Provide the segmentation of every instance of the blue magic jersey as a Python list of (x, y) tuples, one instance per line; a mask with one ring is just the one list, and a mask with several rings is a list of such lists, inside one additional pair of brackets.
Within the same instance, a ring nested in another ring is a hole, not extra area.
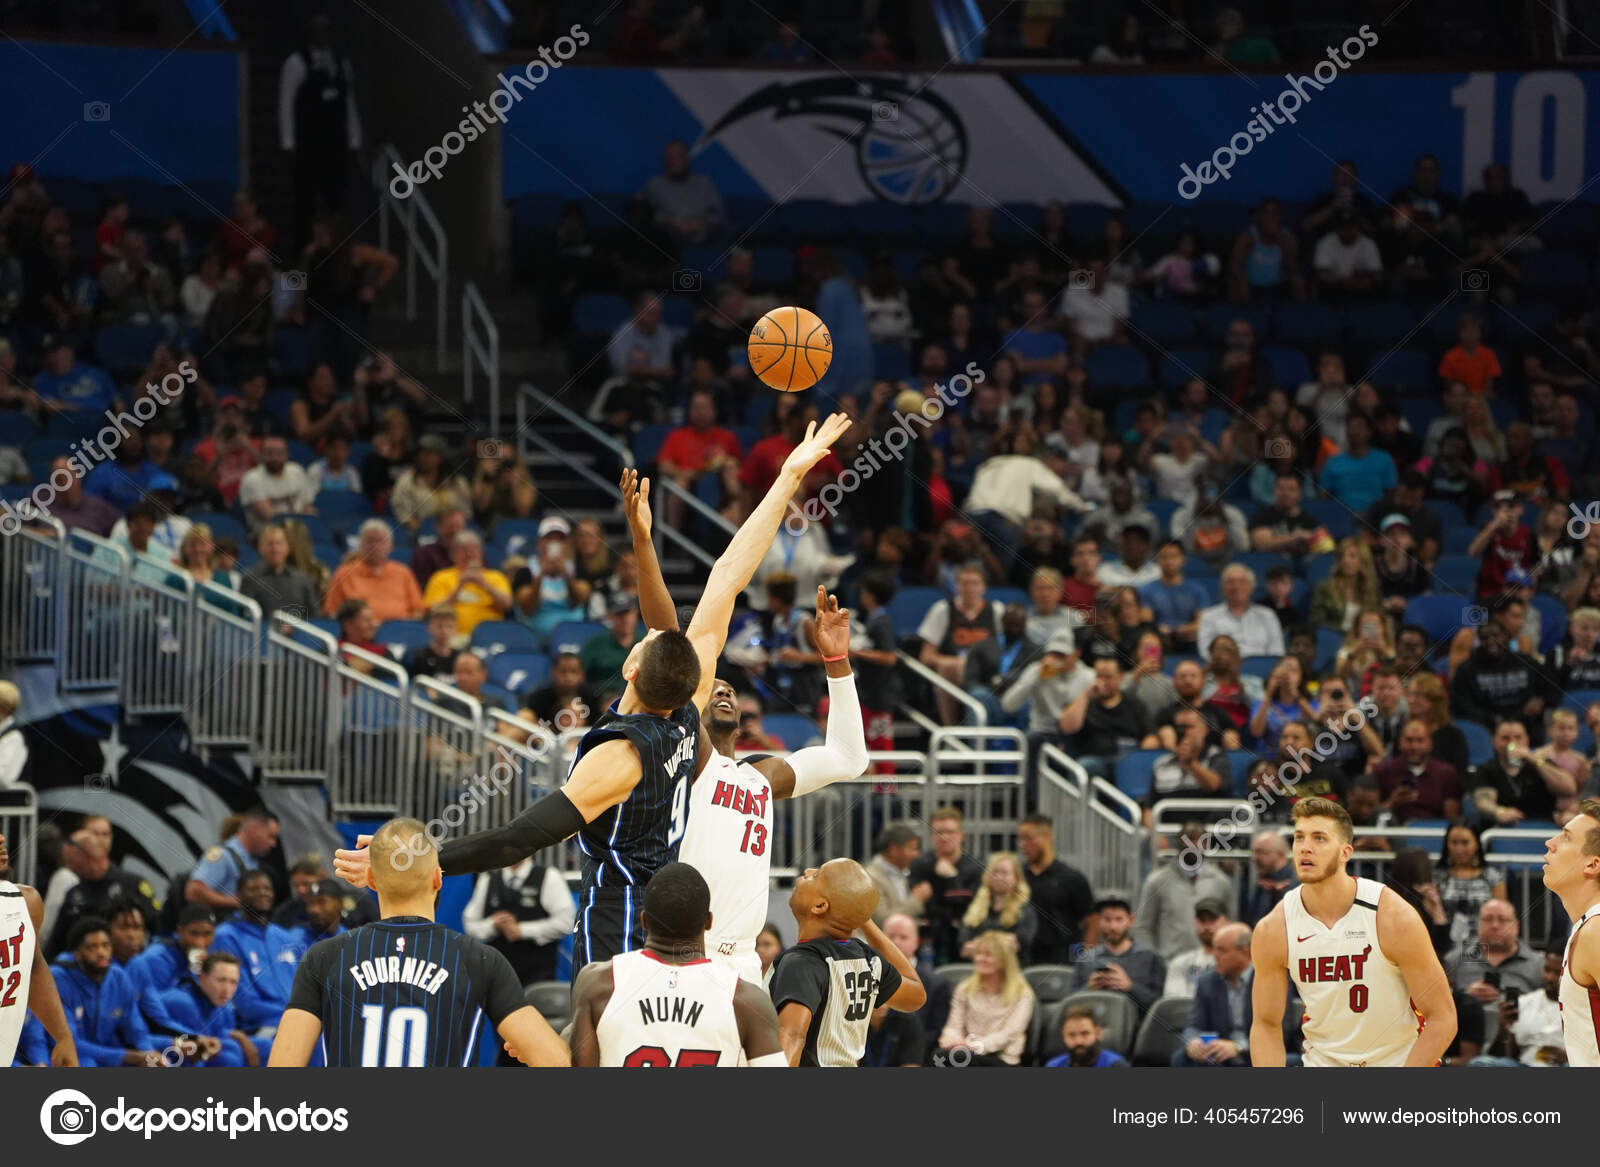
[(640, 781), (623, 802), (610, 808), (584, 827), (577, 837), (584, 855), (581, 901), (592, 902), (599, 889), (631, 890), (633, 899), (656, 871), (676, 859), (687, 822), (689, 789), (699, 768), (701, 730), (699, 712), (691, 702), (666, 719), (652, 714), (619, 714), (614, 703), (581, 740), (574, 763), (599, 744), (620, 738), (631, 742), (639, 753), (642, 771)]

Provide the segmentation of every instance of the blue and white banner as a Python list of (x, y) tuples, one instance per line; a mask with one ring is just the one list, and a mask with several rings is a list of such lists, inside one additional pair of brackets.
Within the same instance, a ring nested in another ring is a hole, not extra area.
[(1177, 187), (1186, 174), (1234, 142), (1227, 178), (1205, 184), (1197, 199), (1249, 204), (1270, 194), (1289, 201), (1312, 199), (1325, 189), (1335, 160), (1354, 158), (1368, 187), (1384, 195), (1407, 180), (1418, 153), (1436, 154), (1446, 188), (1462, 193), (1480, 186), (1483, 165), (1500, 160), (1532, 201), (1600, 201), (1600, 140), (1587, 107), (1600, 101), (1600, 71), (1383, 73), (1354, 58), (1338, 69), (1200, 75), (949, 71), (932, 76), (871, 71), (647, 70), (564, 67), (509, 118), (503, 152), (504, 194), (621, 195), (636, 193), (661, 167), (661, 146), (676, 137), (692, 144), (695, 169), (711, 178), (725, 196), (907, 204), (938, 202), (975, 205), (1058, 200), (1109, 205), (1187, 202)]

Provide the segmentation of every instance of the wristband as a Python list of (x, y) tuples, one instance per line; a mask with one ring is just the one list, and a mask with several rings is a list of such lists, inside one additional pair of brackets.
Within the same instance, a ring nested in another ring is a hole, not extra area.
[(848, 660), (848, 653), (830, 657), (825, 655), (821, 658), (824, 663), (835, 663)]

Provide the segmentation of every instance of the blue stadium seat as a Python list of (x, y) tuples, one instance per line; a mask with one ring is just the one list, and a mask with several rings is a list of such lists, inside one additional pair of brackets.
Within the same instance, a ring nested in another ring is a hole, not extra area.
[(518, 708), (518, 701), (516, 695), (509, 690), (491, 682), (486, 682), (481, 689), (480, 694), (486, 709), (496, 706), (506, 712), (514, 714)]
[(909, 353), (905, 346), (895, 343), (872, 343), (872, 355), (874, 375), (878, 380), (898, 381), (908, 379), (912, 373)]
[(1142, 749), (1133, 751), (1118, 758), (1115, 767), (1115, 786), (1134, 800), (1142, 801), (1150, 794), (1153, 762), (1163, 751)]
[(1570, 252), (1550, 250), (1518, 256), (1518, 264), (1522, 269), (1526, 287), (1539, 289), (1541, 294), (1555, 298), (1562, 298), (1587, 291), (1588, 266), (1584, 259)]
[(1373, 364), (1361, 373), (1361, 379), (1372, 380), (1379, 389), (1399, 389), (1403, 391), (1427, 391), (1435, 384), (1437, 364), (1428, 352), (1416, 347), (1382, 351), (1374, 355)]
[(1201, 436), (1206, 440), (1215, 444), (1219, 443), (1225, 430), (1235, 419), (1237, 415), (1231, 411), (1218, 408), (1209, 408), (1204, 411), (1200, 425)]
[(241, 520), (230, 514), (219, 512), (191, 511), (186, 516), (191, 522), (204, 523), (211, 528), (213, 537), (229, 536), (235, 539), (242, 548), (248, 541), (245, 527)]
[[(1477, 305), (1457, 301), (1447, 303), (1435, 311), (1425, 313), (1426, 327), (1434, 342), (1444, 350), (1458, 342), (1458, 331), (1461, 318), (1469, 314), (1478, 317), (1483, 325), (1483, 335), (1486, 340), (1493, 338), (1496, 317), (1487, 313)], [(1528, 286), (1541, 287), (1540, 283), (1534, 282)]]
[(1240, 668), (1241, 676), (1253, 676), (1258, 677), (1265, 681), (1279, 662), (1280, 658), (1272, 656), (1250, 656), (1242, 658)]
[(1462, 626), (1462, 611), (1464, 604), (1462, 597), (1457, 595), (1426, 595), (1416, 597), (1409, 601), (1405, 610), (1404, 622), (1418, 625), (1426, 631), (1430, 640), (1436, 642), (1443, 641)]
[(295, 514), (283, 516), (280, 521), (287, 522), (291, 521), (299, 523), (306, 528), (308, 534), (313, 544), (322, 544), (333, 545), (337, 543), (333, 530), (325, 519), (317, 514)]
[(489, 659), (488, 678), (490, 682), (513, 693), (520, 694), (543, 684), (549, 671), (550, 659), (545, 654), (507, 651), (493, 656)]
[(1248, 778), (1250, 769), (1260, 756), (1248, 750), (1236, 750), (1227, 753), (1230, 770), (1230, 791), (1236, 797), (1245, 797), (1248, 792)]
[(1471, 603), (1476, 595), (1477, 579), (1481, 565), (1479, 558), (1462, 554), (1441, 554), (1436, 562), (1432, 573), (1440, 593), (1449, 594), (1459, 603)]
[(144, 369), (156, 347), (164, 339), (161, 330), (153, 325), (128, 324), (107, 326), (98, 331), (95, 338), (96, 363), (114, 374), (136, 373)]
[(578, 334), (611, 334), (625, 321), (630, 318), (632, 311), (627, 301), (619, 295), (603, 293), (592, 293), (579, 296), (573, 307), (573, 327)]
[(1436, 399), (1414, 396), (1401, 397), (1398, 403), (1401, 414), (1413, 433), (1420, 439), (1425, 434), (1432, 423), (1441, 414), (1441, 407)]
[(69, 441), (97, 435), (99, 431), (107, 426), (108, 422), (104, 413), (89, 414), (81, 412), (71, 412), (52, 415), (46, 420), (46, 431), (49, 436), (64, 438)]
[(0, 445), (22, 447), (29, 441), (38, 436), (38, 427), (29, 416), (20, 412), (6, 411), (0, 413)]
[(905, 637), (915, 635), (918, 627), (929, 609), (936, 603), (945, 598), (944, 593), (938, 588), (918, 586), (899, 589), (886, 606), (897, 637)]
[(304, 395), (299, 389), (289, 388), (270, 389), (265, 395), (262, 404), (263, 409), (275, 419), (287, 432), (291, 432), (291, 407), (297, 401), (302, 400)]
[[(1440, 500), (1428, 500), (1426, 506), (1440, 521), (1441, 525), (1447, 530), (1453, 527), (1464, 527), (1468, 525), (1466, 517), (1461, 508), (1452, 502)], [(1476, 535), (1476, 529), (1469, 533)]]
[(1568, 621), (1567, 610), (1557, 597), (1539, 591), (1533, 596), (1532, 603), (1539, 613), (1541, 621), (1539, 651), (1541, 655), (1550, 653), (1564, 638)]
[(1538, 836), (1499, 838), (1491, 841), (1490, 849), (1501, 854), (1507, 853), (1530, 856), (1531, 862), (1538, 862), (1538, 857), (1543, 855), (1545, 851), (1544, 839), (1560, 830), (1554, 822), (1545, 820), (1525, 820), (1514, 824), (1514, 829), (1539, 831)]
[(598, 634), (607, 631), (607, 625), (596, 621), (568, 621), (557, 625), (552, 629), (547, 640), (547, 651), (552, 656), (562, 652), (579, 652), (586, 641)]
[(1150, 386), (1150, 373), (1147, 360), (1142, 352), (1130, 345), (1103, 344), (1091, 351), (1085, 361), (1091, 384), (1098, 390), (1148, 390)]
[(314, 504), (317, 513), (337, 536), (348, 538), (353, 537), (360, 524), (372, 516), (371, 504), (363, 494), (347, 491), (322, 491), (315, 497)]
[(1460, 730), (1467, 745), (1469, 764), (1475, 766), (1485, 764), (1494, 757), (1493, 735), (1488, 728), (1476, 722), (1464, 720), (1454, 720), (1453, 724)]
[(324, 618), (312, 620), (308, 622), (314, 627), (338, 640), (340, 634), (340, 628), (337, 620)]
[(1231, 562), (1249, 568), (1255, 575), (1258, 590), (1264, 586), (1266, 574), (1272, 567), (1279, 566), (1294, 567), (1292, 560), (1284, 554), (1269, 552), (1246, 552), (1236, 556)]
[(1308, 499), (1302, 504), (1303, 509), (1327, 529), (1330, 535), (1337, 539), (1356, 533), (1357, 522), (1349, 507), (1338, 499)]
[(345, 553), (339, 546), (330, 541), (320, 542), (313, 540), (311, 550), (314, 559), (327, 568), (330, 573), (338, 569), (342, 564)]
[(763, 728), (784, 743), (785, 747), (791, 751), (803, 748), (810, 742), (821, 737), (822, 733), (814, 721), (800, 714), (784, 713), (765, 714), (762, 721)]
[(1133, 306), (1130, 316), (1130, 333), (1141, 339), (1147, 339), (1164, 349), (1189, 343), (1195, 337), (1198, 327), (1193, 310), (1168, 302), (1154, 301)]
[(1305, 354), (1299, 349), (1281, 346), (1268, 346), (1262, 352), (1273, 371), (1276, 384), (1287, 387), (1292, 386), (1296, 387), (1312, 378), (1311, 366)]
[(1333, 345), (1340, 339), (1343, 329), (1343, 319), (1335, 309), (1319, 304), (1286, 304), (1275, 308), (1274, 323), (1276, 338), (1283, 344), (1301, 347), (1320, 347)]
[(1332, 667), (1338, 653), (1344, 642), (1344, 635), (1335, 629), (1319, 628), (1316, 633), (1316, 656), (1314, 662), (1315, 669), (1320, 672)]
[(1308, 586), (1313, 588), (1330, 574), (1338, 557), (1332, 553), (1328, 553), (1305, 558), (1303, 567), (1305, 582)]
[(500, 620), (480, 622), (473, 630), (469, 643), (471, 648), (484, 650), (490, 656), (505, 652), (519, 652), (533, 653), (538, 651), (540, 647), (538, 640), (532, 630), (517, 622)]
[(653, 424), (642, 427), (634, 437), (633, 450), (635, 460), (641, 467), (651, 467), (655, 463), (662, 445), (671, 427), (660, 424)]
[(1163, 357), (1160, 365), (1159, 376), (1161, 388), (1169, 391), (1175, 390), (1192, 377), (1208, 378), (1213, 363), (1209, 349), (1185, 347), (1172, 350)]
[(1578, 714), (1581, 722), (1589, 705), (1600, 700), (1600, 689), (1586, 689), (1567, 692), (1563, 697), (1561, 707), (1572, 710)]
[(1242, 318), (1252, 323), (1256, 348), (1264, 346), (1271, 333), (1271, 316), (1268, 309), (1261, 305), (1220, 304), (1207, 309), (1202, 313), (1202, 322), (1205, 333), (1212, 341), (1225, 341), (1228, 328), (1234, 320)]
[(409, 651), (426, 646), (429, 640), (425, 621), (417, 620), (392, 620), (381, 623), (376, 634), (376, 641), (388, 646), (391, 652), (399, 658), (403, 658)]
[(1346, 310), (1345, 321), (1350, 338), (1357, 344), (1381, 349), (1389, 347), (1409, 335), (1417, 322), (1417, 312), (1409, 305), (1397, 303), (1375, 303), (1353, 306)]
[(1148, 499), (1145, 504), (1146, 508), (1154, 515), (1160, 526), (1160, 531), (1155, 533), (1157, 539), (1166, 537), (1170, 531), (1172, 518), (1179, 506), (1175, 500), (1167, 499)]
[(1005, 586), (995, 586), (986, 589), (986, 599), (991, 602), (997, 602), (1004, 605), (1017, 604), (1027, 607), (1029, 603), (1027, 592), (1021, 588)]
[(311, 334), (306, 330), (288, 328), (275, 331), (272, 341), (271, 368), (282, 376), (298, 379), (305, 377), (311, 370), (314, 352)]
[(528, 555), (536, 545), (539, 520), (530, 518), (506, 518), (496, 524), (493, 533), (495, 541), (504, 545), (506, 555)]

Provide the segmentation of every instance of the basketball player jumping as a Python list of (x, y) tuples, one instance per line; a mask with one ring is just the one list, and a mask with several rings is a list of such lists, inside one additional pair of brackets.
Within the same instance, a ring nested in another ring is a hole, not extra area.
[[(764, 754), (736, 760), (734, 744), (739, 728), (737, 694), (730, 682), (715, 680), (701, 718), (708, 731), (711, 753), (690, 791), (688, 822), (678, 857), (701, 873), (711, 888), (713, 929), (705, 938), (706, 954), (714, 961), (726, 963), (749, 982), (762, 985), (762, 966), (754, 944), (765, 922), (770, 884), (774, 801), (808, 794), (833, 782), (862, 775), (868, 764), (862, 713), (849, 660), (850, 614), (819, 585), (814, 636), (828, 679), (830, 705), (825, 744), (800, 750), (784, 758)], [(649, 628), (676, 629), (679, 622), (651, 543), (650, 481), (626, 471), (620, 487), (638, 564), (640, 609)]]
[(1543, 884), (1560, 899), (1572, 924), (1563, 960), (1559, 999), (1564, 1040), (1569, 1066), (1600, 1067), (1600, 924), (1593, 922), (1600, 917), (1600, 798), (1581, 801), (1578, 814), (1564, 825), (1559, 833), (1547, 841)]
[[(448, 842), (438, 856), (445, 875), (495, 871), (577, 834), (585, 857), (574, 953), (577, 966), (638, 948), (639, 890), (654, 872), (676, 857), (687, 821), (689, 785), (709, 756), (698, 711), (708, 698), (735, 604), (770, 547), (791, 497), (851, 423), (844, 414), (834, 414), (819, 428), (814, 421), (785, 462), (775, 482), (714, 565), (687, 632), (652, 630), (630, 652), (620, 672), (627, 683), (624, 693), (583, 738), (565, 786), (535, 803), (506, 826)], [(337, 851), (335, 871), (348, 882), (364, 883), (365, 851)]]
[(38, 937), (43, 919), (43, 899), (33, 887), (9, 882), (12, 873), (6, 838), (0, 834), (0, 1067), (10, 1067), (28, 1012), (34, 1014), (55, 1042), (50, 1061), (54, 1067), (75, 1067), (79, 1065), (74, 1038)]
[(776, 1016), (771, 1000), (761, 988), (740, 978), (732, 968), (707, 960), (703, 938), (713, 933), (712, 894), (701, 874), (688, 864), (677, 862), (666, 865), (651, 878), (641, 894), (646, 937), (643, 948), (582, 969), (573, 990), (574, 1020), (571, 1040), (574, 1066), (639, 1067), (753, 1066), (782, 1068), (788, 1064), (779, 1042)]
[(1256, 928), (1252, 946), (1254, 969), (1253, 1010), (1249, 1052), (1254, 1066), (1284, 1066), (1286, 1057), (1281, 1027), (1291, 976), (1305, 1004), (1304, 1063), (1308, 1067), (1435, 1066), (1456, 1035), (1456, 1017), (1450, 986), (1417, 911), (1377, 881), (1353, 878), (1345, 871), (1353, 850), (1353, 827), (1348, 813), (1338, 804), (1322, 798), (1303, 798), (1293, 805), (1293, 850), (1299, 883)]
[(328, 1067), (435, 1067), (468, 1065), (476, 1052), (479, 1029), (485, 1016), (507, 1043), (522, 1051), (521, 1060), (533, 1067), (570, 1065), (568, 1047), (536, 1010), (525, 1003), (522, 985), (504, 954), (435, 922), (434, 907), (442, 879), (434, 846), (420, 821), (402, 818), (383, 823), (372, 839), (365, 884), (377, 891), (382, 919), (315, 943), (302, 959), (270, 1053), (269, 1067), (305, 1067), (320, 1039)]

